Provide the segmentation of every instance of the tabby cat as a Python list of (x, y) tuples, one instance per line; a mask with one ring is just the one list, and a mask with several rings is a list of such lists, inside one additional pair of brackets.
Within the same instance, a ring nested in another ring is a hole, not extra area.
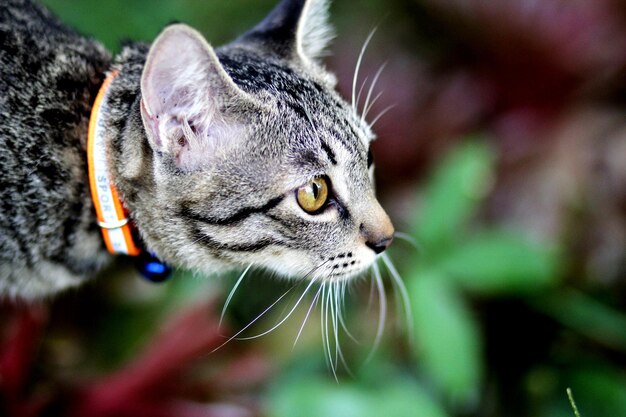
[(284, 276), (312, 280), (346, 280), (367, 269), (392, 240), (393, 226), (373, 194), (369, 145), (374, 136), (369, 125), (334, 90), (336, 82), (320, 61), (332, 36), (328, 21), (328, 0), (283, 0), (261, 23), (230, 44), (214, 49), (197, 31), (181, 23), (167, 27), (152, 44), (128, 43), (115, 58), (99, 43), (68, 28), (42, 6), (29, 0), (2, 0), (0, 12), (0, 297), (37, 299), (83, 283), (113, 258), (106, 250), (90, 194), (86, 154), (88, 125), (94, 101), (107, 74), (116, 73), (101, 105), (110, 175), (146, 249), (171, 265), (209, 273), (250, 265), (268, 269)]

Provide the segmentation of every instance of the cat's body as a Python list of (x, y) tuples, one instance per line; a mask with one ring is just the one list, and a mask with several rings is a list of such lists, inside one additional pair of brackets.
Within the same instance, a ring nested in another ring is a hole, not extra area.
[(86, 174), (86, 135), (91, 106), (112, 58), (102, 46), (69, 30), (43, 8), (26, 0), (4, 0), (0, 9), (0, 294), (33, 297), (50, 293), (79, 283), (101, 266), (108, 259), (93, 213)]
[[(334, 80), (316, 60), (328, 40), (325, 1), (284, 0), (260, 25), (233, 43), (214, 51), (198, 33), (180, 24), (168, 28), (152, 45), (130, 44), (114, 59), (96, 42), (73, 33), (31, 0), (9, 0), (0, 5), (0, 194), (0, 295), (29, 298), (44, 296), (84, 281), (109, 260), (96, 220), (87, 181), (86, 154), (87, 125), (95, 96), (107, 72), (116, 69), (118, 74), (106, 94), (105, 126), (111, 176), (147, 247), (170, 264), (208, 272), (252, 264), (287, 275), (320, 279), (349, 277), (367, 267), (390, 242), (393, 228), (375, 199), (368, 170), (369, 128), (333, 90)], [(319, 197), (318, 182), (328, 185), (328, 196), (321, 207), (309, 210), (307, 198)]]

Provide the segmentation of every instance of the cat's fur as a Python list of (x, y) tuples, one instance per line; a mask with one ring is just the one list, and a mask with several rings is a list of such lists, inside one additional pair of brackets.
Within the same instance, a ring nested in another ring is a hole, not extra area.
[[(344, 279), (363, 271), (390, 242), (394, 229), (374, 196), (367, 156), (372, 132), (351, 107), (333, 91), (335, 80), (318, 61), (330, 38), (326, 0), (284, 0), (257, 27), (230, 44), (215, 50), (195, 31), (181, 24), (168, 27), (152, 45), (130, 44), (114, 60), (101, 45), (66, 28), (40, 6), (28, 0), (5, 0), (0, 7), (0, 234), (0, 295), (28, 298), (44, 296), (84, 281), (108, 261), (89, 195), (85, 155), (87, 124), (94, 98), (108, 70), (120, 71), (107, 93), (105, 118), (111, 175), (147, 247), (168, 263), (206, 272), (253, 264), (285, 275), (313, 279)], [(317, 176), (329, 177), (333, 197), (321, 214), (309, 215), (297, 205), (295, 190)]]

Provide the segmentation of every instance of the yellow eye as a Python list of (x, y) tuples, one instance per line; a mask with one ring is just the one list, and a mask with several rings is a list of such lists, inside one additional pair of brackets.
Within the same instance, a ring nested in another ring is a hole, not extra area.
[(297, 201), (301, 208), (308, 213), (312, 214), (316, 212), (324, 206), (328, 199), (328, 185), (326, 179), (322, 177), (317, 177), (307, 184), (301, 187), (297, 191)]

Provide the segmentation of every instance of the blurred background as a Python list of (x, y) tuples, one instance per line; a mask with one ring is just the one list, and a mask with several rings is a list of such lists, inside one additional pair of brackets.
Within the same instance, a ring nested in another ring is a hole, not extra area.
[[(220, 310), (238, 275), (207, 279), (182, 270), (162, 285), (146, 284), (123, 259), (90, 286), (64, 295), (46, 306), (23, 311), (3, 329), (5, 369), (17, 381), (12, 388), (23, 403), (11, 409), (12, 415), (134, 416), (403, 417), (576, 416), (565, 390), (570, 387), (582, 417), (626, 416), (626, 2), (619, 0), (515, 0), (487, 2), (480, 0), (335, 0), (331, 11), (338, 35), (326, 65), (339, 76), (339, 89), (349, 98), (358, 54), (371, 31), (377, 29), (364, 55), (357, 84), (362, 109), (369, 95), (378, 140), (373, 144), (378, 194), (400, 234), (388, 252), (396, 268), (380, 264), (388, 297), (383, 303), (369, 275), (354, 283), (346, 292), (344, 320), (336, 324), (343, 354), (339, 354), (333, 335), (326, 337), (318, 302), (302, 328), (313, 299), (313, 291), (278, 329), (258, 339), (227, 341), (290, 289), (290, 284), (250, 271), (234, 295), (219, 329)], [(198, 1), (194, 0), (43, 0), (63, 20), (118, 52), (124, 39), (151, 41), (165, 24), (181, 20), (199, 29), (214, 46), (227, 42), (260, 20), (275, 3), (271, 0)], [(297, 287), (238, 336), (255, 336), (273, 327), (292, 311), (304, 287)], [(397, 272), (407, 287), (408, 308), (392, 276)], [(381, 307), (388, 310), (382, 337), (377, 337)]]

